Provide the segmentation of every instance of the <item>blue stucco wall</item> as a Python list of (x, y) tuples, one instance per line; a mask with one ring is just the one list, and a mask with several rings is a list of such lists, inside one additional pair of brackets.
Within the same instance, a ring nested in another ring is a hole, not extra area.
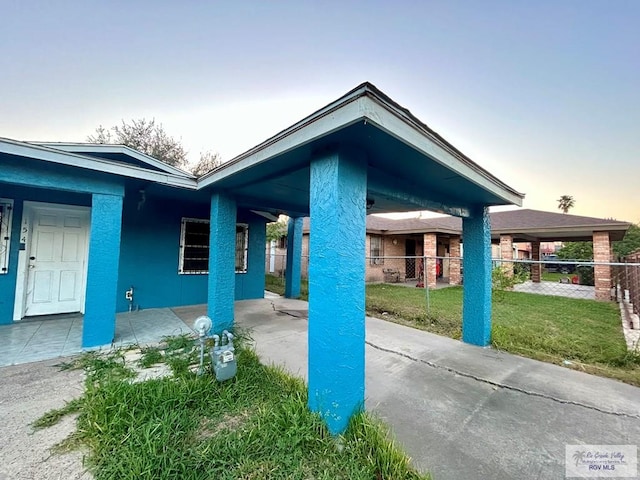
[[(129, 303), (125, 298), (125, 291), (134, 285), (134, 305), (144, 309), (207, 303), (208, 275), (178, 275), (181, 218), (186, 217), (208, 219), (210, 211), (209, 201), (190, 201), (186, 198), (171, 199), (149, 193), (139, 207), (140, 197), (138, 188), (127, 188), (124, 199), (117, 287), (114, 300), (117, 313), (129, 310)], [(20, 226), (22, 214), (23, 200), (85, 206), (91, 206), (91, 195), (39, 188), (30, 188), (0, 183), (0, 196), (15, 200), (12, 218), (12, 237), (10, 249), (8, 273), (0, 275), (0, 324), (12, 324), (15, 295)], [(236, 299), (262, 298), (264, 294), (265, 219), (241, 210), (238, 214), (238, 221), (249, 224), (248, 272), (243, 274), (235, 274)], [(101, 190), (110, 191), (105, 186)]]
[(60, 191), (54, 191), (37, 188), (28, 188), (0, 183), (0, 197), (14, 199), (12, 218), (11, 238), (8, 270), (6, 274), (0, 274), (0, 324), (9, 324), (13, 322), (13, 311), (15, 298), (18, 255), (20, 247), (20, 226), (22, 218), (24, 201), (32, 201), (87, 206), (91, 205), (91, 195)]
[(195, 203), (182, 200), (178, 201), (147, 194), (144, 202), (140, 204), (140, 197), (137, 191), (127, 191), (123, 212), (123, 222), (116, 309), (120, 312), (129, 310), (129, 303), (125, 297), (125, 293), (132, 285), (134, 289), (134, 307), (144, 309), (206, 303), (207, 293), (207, 275), (178, 275), (179, 264), (181, 223), (182, 217), (205, 219), (209, 218), (209, 203)]
[(462, 338), (464, 342), (484, 347), (490, 343), (491, 335), (491, 293), (492, 281), (491, 258), (491, 243), (490, 222), (488, 208), (473, 208), (471, 217), (463, 219), (464, 259), (463, 312)]
[(309, 278), (309, 319), (308, 336), (309, 352), (308, 381), (309, 389), (308, 402), (311, 409), (320, 413), (332, 434), (338, 434), (345, 430), (352, 415), (364, 407), (365, 353), (365, 228), (366, 216), (366, 159), (354, 152), (341, 152), (313, 160), (311, 166), (310, 198), (311, 212)]

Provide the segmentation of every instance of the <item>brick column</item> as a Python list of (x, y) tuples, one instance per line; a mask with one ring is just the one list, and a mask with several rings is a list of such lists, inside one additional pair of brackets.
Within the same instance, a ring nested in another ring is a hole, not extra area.
[[(595, 285), (595, 296), (596, 300), (607, 301), (611, 300), (611, 267), (608, 265), (595, 265), (594, 269)], [(594, 262), (610, 263), (611, 259), (611, 254), (609, 232), (593, 232), (593, 240)]]
[(449, 281), (450, 285), (461, 285), (461, 261), (460, 257), (461, 252), (460, 243), (460, 236), (451, 236), (449, 245), (450, 259), (450, 266)]
[(513, 237), (510, 235), (500, 235), (500, 250), (502, 262), (501, 267), (507, 276), (512, 277), (514, 273), (514, 264), (504, 260), (509, 260), (513, 259)]
[[(533, 263), (531, 266), (531, 278), (532, 282), (537, 283), (541, 283), (541, 264)], [(540, 261), (540, 241), (531, 242), (531, 246), (532, 260), (535, 261)]]
[(423, 237), (424, 247), (424, 257), (426, 257), (425, 274), (425, 286), (428, 288), (436, 288), (436, 266), (437, 246), (437, 235), (434, 233), (425, 233)]

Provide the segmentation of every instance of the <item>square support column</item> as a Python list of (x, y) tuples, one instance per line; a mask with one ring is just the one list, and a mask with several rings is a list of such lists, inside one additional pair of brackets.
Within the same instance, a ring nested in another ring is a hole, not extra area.
[(234, 319), (235, 274), (236, 230), (236, 204), (234, 199), (222, 193), (214, 193), (211, 197), (210, 222), (210, 239), (208, 289), (208, 315), (213, 323), (212, 331), (218, 334), (233, 327)]
[(449, 285), (460, 285), (461, 281), (461, 259), (460, 236), (450, 236), (449, 247), (450, 260)]
[(343, 433), (351, 417), (364, 407), (365, 358), (365, 273), (366, 191), (367, 187), (366, 160), (359, 152), (342, 152), (330, 153), (312, 160), (310, 176), (310, 206), (311, 226), (310, 230), (308, 360), (309, 408), (322, 416), (332, 434)]
[(500, 235), (500, 248), (501, 258), (502, 262), (501, 267), (506, 275), (509, 277), (513, 277), (514, 271), (514, 264), (506, 260), (513, 260), (513, 237), (510, 235)]
[(492, 284), (490, 222), (487, 206), (474, 209), (472, 217), (463, 219), (464, 257), (463, 314), (462, 337), (464, 342), (480, 346), (486, 346), (490, 343), (491, 329), (491, 292)]
[(247, 268), (245, 273), (235, 273), (235, 299), (240, 300), (264, 298), (265, 282), (265, 267), (266, 253), (265, 249), (266, 239), (266, 223), (265, 219), (253, 217), (247, 221), (248, 229), (247, 262)]
[(437, 252), (437, 235), (434, 233), (426, 233), (423, 235), (424, 251), (423, 255), (424, 255), (426, 262), (424, 273), (425, 288), (435, 288), (437, 280), (436, 260)]
[(85, 348), (109, 344), (114, 340), (116, 319), (116, 306), (121, 234), (123, 197), (117, 195), (93, 194), (92, 199), (90, 232), (88, 258), (88, 267), (82, 337), (82, 347)]
[(303, 218), (289, 218), (288, 224), (287, 239), (286, 273), (285, 282), (285, 298), (299, 298), (301, 293), (301, 274), (302, 236)]
[[(531, 278), (532, 282), (537, 283), (541, 283), (541, 278), (542, 264), (538, 263), (532, 263), (531, 266)], [(540, 241), (531, 242), (531, 247), (532, 259), (534, 262), (538, 262), (541, 260), (540, 247)]]
[(595, 291), (595, 299), (601, 301), (607, 301), (611, 300), (611, 266), (599, 264), (598, 263), (611, 263), (611, 252), (609, 232), (593, 232), (593, 243), (594, 261), (596, 264), (594, 267)]

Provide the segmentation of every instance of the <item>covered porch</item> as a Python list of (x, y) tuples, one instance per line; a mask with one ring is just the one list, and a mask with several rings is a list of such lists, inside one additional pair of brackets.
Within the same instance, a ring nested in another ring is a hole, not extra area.
[(309, 308), (308, 355), (309, 407), (322, 415), (332, 433), (342, 433), (353, 413), (364, 407), (365, 285), (365, 262), (366, 214), (430, 209), (462, 218), (465, 247), (465, 265), (463, 341), (485, 347), (490, 341), (491, 313), (491, 268), (488, 206), (521, 204), (523, 196), (474, 163), (414, 116), (372, 85), (365, 83), (313, 114), (199, 179), (197, 188), (211, 192), (211, 250), (209, 266), (209, 313), (216, 332), (234, 324), (233, 292), (230, 288), (233, 262), (230, 250), (234, 232), (230, 220), (238, 208), (288, 215), (286, 297), (296, 298), (300, 292), (303, 217), (310, 216), (309, 247)]

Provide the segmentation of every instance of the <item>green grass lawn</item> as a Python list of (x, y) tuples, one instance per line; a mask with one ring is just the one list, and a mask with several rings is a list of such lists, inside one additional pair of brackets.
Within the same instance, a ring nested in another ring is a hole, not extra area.
[(391, 479), (429, 479), (412, 469), (408, 458), (388, 439), (386, 427), (367, 413), (355, 415), (345, 435), (339, 438), (330, 436), (318, 415), (308, 411), (306, 384), (289, 376), (279, 369), (262, 365), (251, 350), (237, 347), (238, 377), (223, 383), (216, 382), (211, 374), (198, 377), (187, 368), (194, 360), (193, 340), (178, 337), (179, 353), (160, 353), (154, 349), (147, 350), (140, 363), (146, 365), (163, 361), (173, 368), (173, 376), (136, 383), (127, 380), (135, 374), (123, 364), (121, 353), (104, 356), (94, 353), (81, 356), (71, 368), (84, 368), (87, 375), (86, 390), (83, 396), (60, 410), (49, 412), (34, 424), (37, 429), (50, 426), (69, 413), (78, 413), (77, 432), (57, 447), (62, 451), (85, 446), (88, 452), (84, 461), (96, 479), (198, 479), (226, 480), (239, 479), (357, 479), (368, 480)]
[[(547, 362), (564, 365), (591, 373), (617, 379), (640, 387), (640, 355), (628, 352), (623, 335), (618, 306), (614, 303), (505, 291), (494, 293), (492, 323), (492, 346), (508, 352)], [(369, 284), (366, 288), (366, 309), (369, 314), (441, 335), (457, 339), (461, 339), (462, 315), (462, 287), (453, 287), (429, 291), (430, 311), (427, 315), (425, 290), (384, 284)], [(267, 274), (267, 290), (282, 294), (284, 290), (284, 280)], [(558, 273), (545, 273), (543, 278), (550, 281), (557, 281), (565, 275)], [(301, 287), (304, 300), (308, 295), (308, 284), (304, 279)]]
[[(621, 380), (640, 387), (640, 355), (628, 353), (622, 332), (618, 306), (614, 303), (503, 291), (494, 296), (492, 322), (492, 347), (538, 360), (559, 364), (569, 361), (571, 367), (588, 372)], [(385, 318), (417, 328), (457, 339), (461, 338), (462, 308), (462, 287), (453, 287), (429, 291), (430, 313), (427, 314), (425, 290), (380, 284), (366, 286), (366, 308), (371, 315), (380, 317), (382, 312), (388, 312)]]
[[(269, 274), (265, 274), (265, 289), (272, 292), (280, 295), (284, 295), (285, 287), (285, 278)], [(308, 281), (305, 279), (301, 279), (301, 294), (300, 299), (304, 300), (308, 300)]]

